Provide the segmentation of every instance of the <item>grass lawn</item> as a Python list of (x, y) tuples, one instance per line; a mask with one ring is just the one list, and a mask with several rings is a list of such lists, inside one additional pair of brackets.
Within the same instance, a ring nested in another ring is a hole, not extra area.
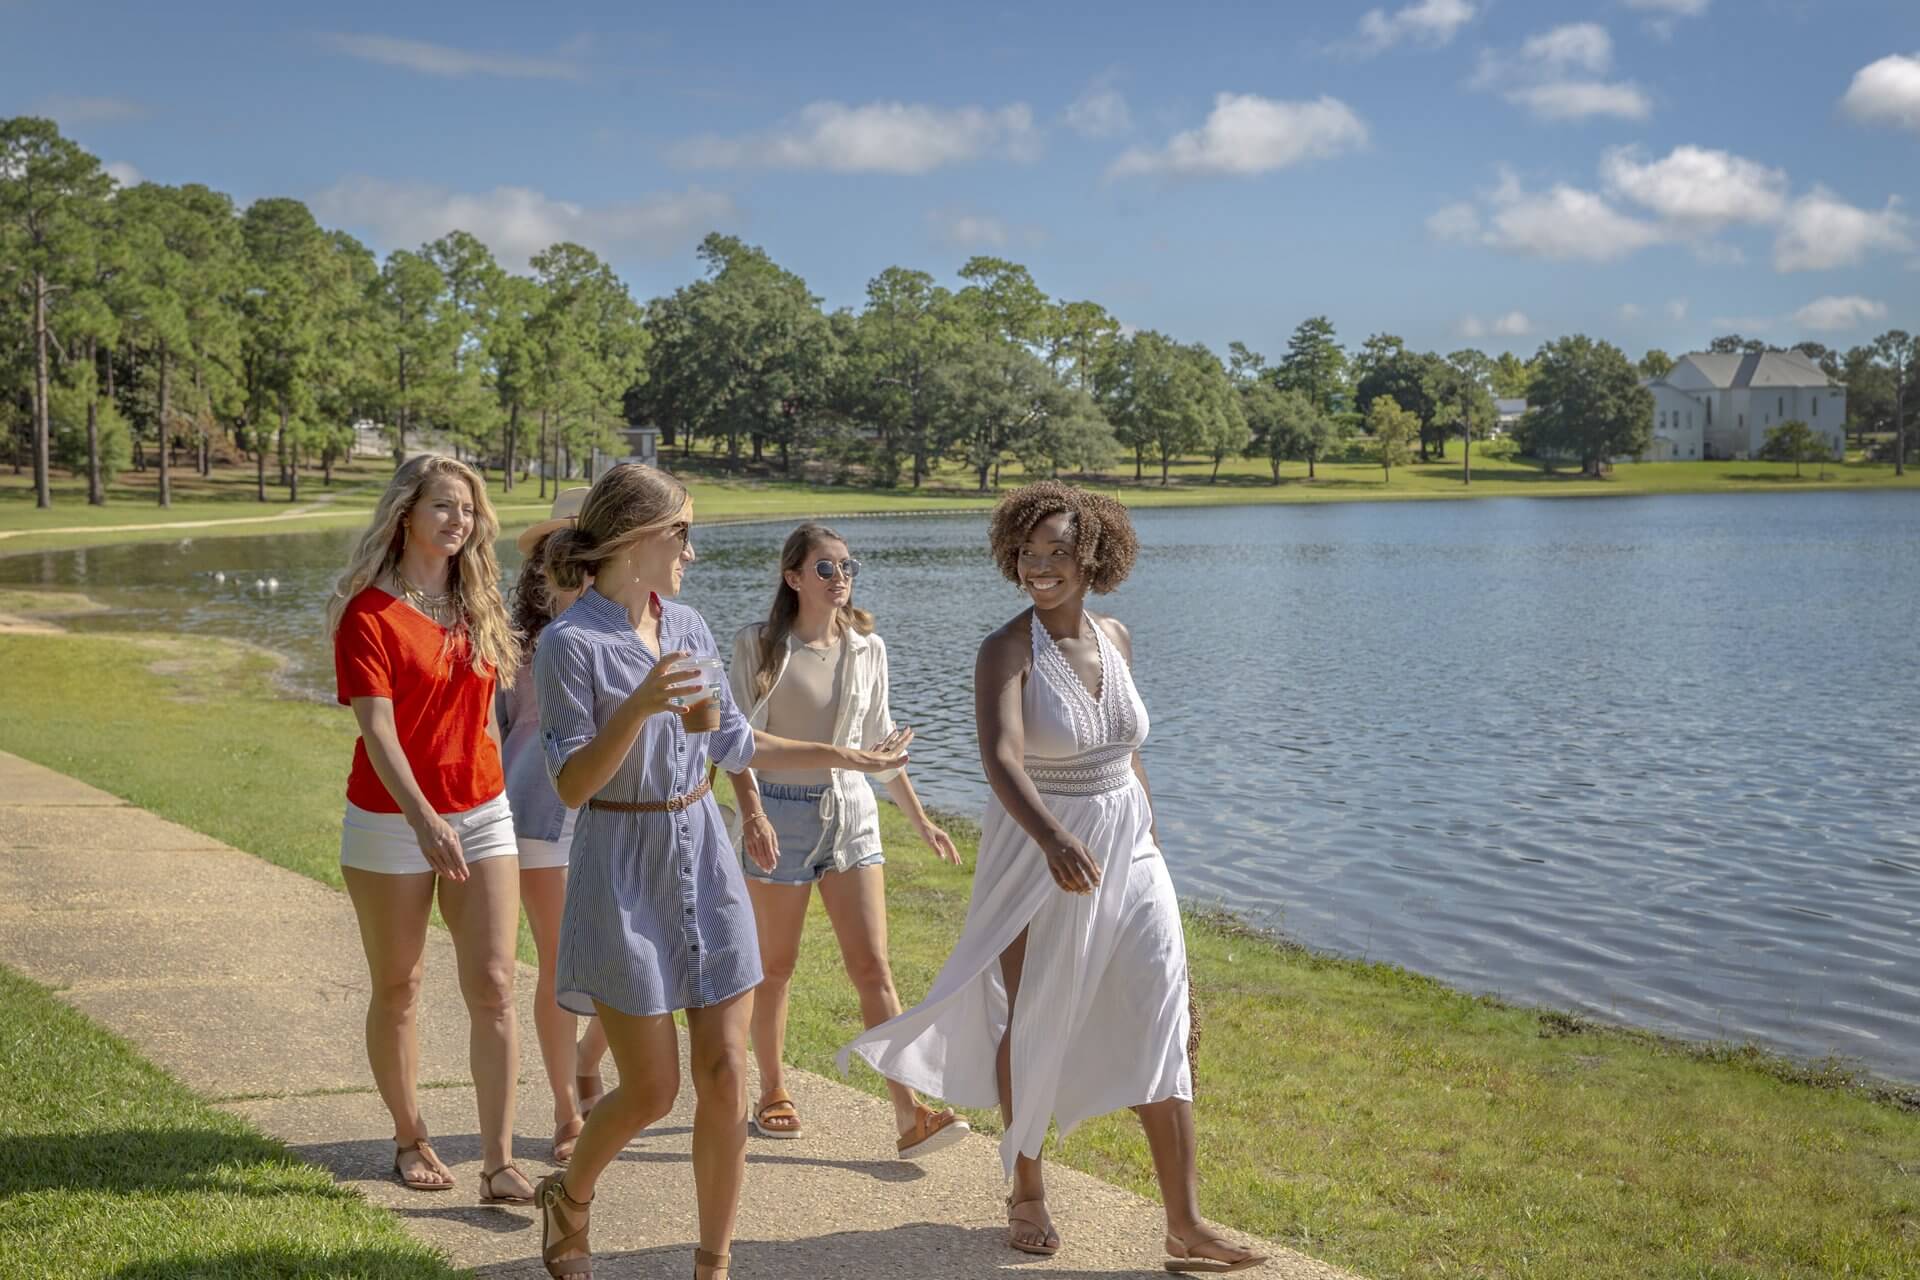
[(396, 1220), (237, 1118), (201, 1102), (192, 1092), (32, 982), (0, 966), (0, 1206), (0, 1275), (39, 1280), (166, 1280), (318, 1277), (427, 1280), (457, 1275), (437, 1254), (407, 1236)]
[[(1890, 465), (1849, 462), (1795, 476), (1792, 464), (1753, 462), (1623, 464), (1599, 480), (1563, 470), (1550, 474), (1533, 462), (1476, 458), (1472, 486), (1461, 484), (1458, 460), (1397, 467), (1390, 478), (1371, 463), (1327, 463), (1310, 482), (1303, 464), (1287, 464), (1276, 486), (1264, 461), (1230, 458), (1213, 481), (1211, 462), (1192, 458), (1174, 464), (1164, 487), (1153, 464), (1136, 484), (1130, 462), (1079, 482), (1116, 493), (1132, 506), (1399, 500), (1504, 496), (1613, 496), (1665, 493), (1769, 492), (1900, 487), (1920, 492), (1920, 469), (1896, 479)], [(255, 477), (251, 467), (222, 468), (206, 479), (185, 468), (175, 473), (173, 506), (162, 510), (155, 504), (156, 472), (126, 472), (113, 483), (107, 507), (87, 506), (84, 481), (56, 473), (53, 510), (35, 509), (31, 475), (0, 468), (0, 555), (110, 543), (360, 527), (392, 472), (385, 459), (343, 464), (329, 489), (315, 475), (303, 477), (301, 503), (287, 504), (283, 490), (270, 485), (268, 504), (255, 501)], [(980, 494), (971, 470), (950, 462), (938, 468), (920, 489), (808, 484), (779, 478), (778, 472), (729, 478), (706, 453), (683, 465), (676, 454), (669, 462), (684, 467), (700, 521), (974, 510), (990, 505), (997, 494)], [(490, 492), (506, 530), (522, 527), (546, 513), (537, 482), (521, 481), (507, 494), (497, 472), (490, 474)], [(1028, 477), (1011, 465), (999, 475), (1002, 488), (1017, 485)]]
[[(1909, 1277), (1920, 1273), (1920, 1115), (1840, 1071), (1806, 1071), (1753, 1052), (1694, 1047), (1461, 994), (1398, 969), (1314, 955), (1216, 919), (1188, 919), (1190, 958), (1205, 1029), (1198, 1074), (1203, 1204), (1211, 1215), (1377, 1277)], [(353, 725), (344, 710), (274, 698), (266, 680), (270, 659), (230, 643), (162, 637), (0, 635), (7, 696), (0, 747), (81, 778), (165, 816), (312, 877), (337, 884), (337, 823)], [(969, 891), (969, 872), (940, 866), (886, 805), (893, 961), (907, 999), (923, 994), (960, 931)], [(857, 1005), (816, 902), (793, 1001), (789, 1056), (800, 1066), (831, 1074), (831, 1052), (858, 1030)], [(1060, 1148), (1059, 1159), (1152, 1195), (1151, 1167), (1137, 1125), (1125, 1115), (1089, 1123)], [(113, 1209), (86, 1201), (74, 1231), (109, 1232)], [(61, 1073), (29, 1088), (70, 1096), (70, 1055), (54, 1055)], [(969, 867), (975, 832), (955, 823)], [(877, 1094), (878, 1078), (861, 1069), (856, 1083)]]

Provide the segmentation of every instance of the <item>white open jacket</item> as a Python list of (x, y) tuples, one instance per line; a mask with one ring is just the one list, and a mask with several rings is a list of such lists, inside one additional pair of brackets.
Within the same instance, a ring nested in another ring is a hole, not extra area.
[[(878, 634), (861, 635), (848, 626), (844, 631), (839, 673), (841, 700), (834, 722), (832, 745), (864, 749), (876, 746), (896, 728), (890, 713), (888, 662), (884, 643)], [(880, 846), (878, 811), (872, 788), (859, 772), (833, 768), (830, 786), (822, 798), (823, 829), (833, 835), (833, 870), (840, 871)], [(734, 638), (729, 680), (734, 699), (754, 729), (767, 730), (768, 704), (785, 675), (791, 654), (788, 645), (782, 648), (771, 684), (764, 697), (754, 697), (754, 676), (760, 660), (760, 639), (766, 623), (755, 623), (741, 629)], [(736, 848), (743, 850), (742, 823), (737, 813), (730, 816), (729, 831)], [(897, 769), (870, 775), (877, 783), (888, 783), (901, 772)]]

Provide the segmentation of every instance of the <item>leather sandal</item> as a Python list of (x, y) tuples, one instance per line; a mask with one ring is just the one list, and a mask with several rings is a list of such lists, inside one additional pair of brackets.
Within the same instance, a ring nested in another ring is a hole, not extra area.
[[(1053, 1227), (1043, 1197), (1015, 1202), (1010, 1195), (1007, 1199), (1008, 1231), (1008, 1244), (1015, 1250), (1034, 1255), (1050, 1257), (1057, 1253), (1060, 1247), (1057, 1230)], [(1042, 1234), (1043, 1242), (1039, 1244), (1024, 1242), (1017, 1238), (1015, 1230), (1016, 1225), (1030, 1227)], [(1054, 1237), (1054, 1243), (1044, 1243), (1046, 1237)]]
[(510, 1171), (520, 1175), (524, 1181), (524, 1175), (514, 1163), (510, 1162), (490, 1172), (483, 1170), (480, 1175), (482, 1191), (480, 1202), (484, 1204), (509, 1204), (522, 1205), (534, 1203), (535, 1194), (498, 1194), (493, 1187), (494, 1179)]
[[(422, 1138), (411, 1144), (402, 1145), (397, 1143), (393, 1167), (393, 1176), (407, 1189), (417, 1191), (445, 1191), (453, 1189), (455, 1184), (451, 1176), (434, 1172), (434, 1167), (441, 1165), (427, 1138)], [(429, 1168), (410, 1179), (401, 1167), (401, 1158), (407, 1151), (416, 1151), (428, 1162)]]
[(577, 1202), (567, 1193), (561, 1173), (544, 1176), (535, 1189), (535, 1198), (540, 1205), (542, 1262), (549, 1276), (557, 1280), (568, 1280), (572, 1277), (592, 1277), (594, 1268), (590, 1253), (583, 1252), (581, 1256), (561, 1259), (556, 1255), (576, 1249), (588, 1250), (589, 1208), (591, 1202)]
[(914, 1124), (900, 1133), (897, 1142), (897, 1159), (914, 1160), (949, 1146), (971, 1133), (969, 1124), (950, 1108), (936, 1112), (922, 1103), (916, 1103)]
[[(752, 1124), (754, 1131), (762, 1137), (773, 1139), (796, 1139), (802, 1136), (802, 1128), (797, 1110), (791, 1097), (785, 1089), (776, 1089), (767, 1096), (754, 1113)], [(788, 1121), (784, 1127), (774, 1127), (771, 1122)]]
[[(1258, 1266), (1269, 1260), (1265, 1255), (1249, 1253), (1244, 1257), (1230, 1262), (1191, 1253), (1192, 1243), (1167, 1231), (1164, 1242), (1168, 1256), (1163, 1265), (1166, 1272), (1188, 1274), (1223, 1274), (1242, 1271)], [(1197, 1242), (1226, 1244), (1238, 1249), (1222, 1237), (1207, 1234), (1197, 1238)]]
[(584, 1119), (576, 1118), (557, 1129), (552, 1144), (551, 1154), (553, 1163), (563, 1166), (568, 1164), (575, 1149), (578, 1140), (584, 1129)]
[(699, 1273), (701, 1268), (706, 1268), (708, 1272), (707, 1280), (713, 1280), (715, 1272), (730, 1275), (730, 1253), (716, 1253), (700, 1248), (696, 1248), (695, 1257), (695, 1280), (701, 1280)]

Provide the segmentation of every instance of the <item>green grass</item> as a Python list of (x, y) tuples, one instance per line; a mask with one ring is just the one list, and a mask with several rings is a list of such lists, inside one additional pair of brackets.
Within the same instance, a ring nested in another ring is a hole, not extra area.
[(0, 966), (0, 1276), (43, 1279), (183, 1280), (212, 1276), (242, 1278), (346, 1277), (427, 1280), (457, 1275), (438, 1254), (408, 1237), (397, 1220), (233, 1116), (214, 1108), (39, 986)]
[[(1132, 506), (1166, 506), (1551, 496), (1583, 497), (1686, 493), (1818, 491), (1898, 487), (1920, 492), (1920, 469), (1896, 479), (1890, 466), (1852, 461), (1794, 476), (1792, 463), (1708, 462), (1624, 464), (1599, 480), (1510, 459), (1475, 459), (1472, 486), (1462, 485), (1457, 457), (1447, 462), (1414, 463), (1387, 476), (1374, 464), (1324, 463), (1310, 482), (1303, 464), (1286, 464), (1278, 486), (1261, 460), (1233, 459), (1223, 463), (1215, 483), (1209, 461), (1190, 459), (1174, 464), (1164, 487), (1153, 464), (1136, 484), (1130, 462), (1079, 482), (1116, 493)], [(273, 502), (257, 503), (251, 467), (224, 468), (205, 479), (186, 469), (176, 473), (173, 507), (157, 508), (155, 472), (124, 473), (111, 488), (107, 507), (87, 506), (83, 481), (60, 474), (53, 485), (56, 505), (50, 512), (35, 509), (30, 475), (0, 471), (0, 555), (120, 542), (165, 541), (179, 536), (230, 537), (363, 526), (391, 471), (385, 460), (358, 460), (337, 469), (333, 488), (322, 487), (317, 475), (303, 478), (301, 504), (286, 504), (283, 490), (269, 486)], [(702, 452), (687, 464), (675, 453), (669, 462), (685, 471), (700, 521), (962, 511), (988, 506), (998, 494), (980, 494), (970, 470), (952, 463), (941, 465), (920, 489), (807, 484), (768, 471), (728, 477), (712, 455)], [(507, 531), (525, 526), (548, 510), (536, 482), (521, 481), (510, 494), (492, 472), (490, 493)], [(1011, 465), (1000, 473), (1002, 488), (1028, 478)]]
[[(1202, 1201), (1209, 1214), (1376, 1277), (1726, 1277), (1904, 1277), (1920, 1274), (1920, 1116), (1897, 1096), (1835, 1068), (1805, 1068), (1740, 1048), (1688, 1045), (1459, 993), (1401, 970), (1307, 953), (1224, 920), (1190, 912), (1187, 942), (1205, 1029), (1198, 1071)], [(0, 635), (10, 713), (0, 718), (0, 747), (82, 778), (184, 824), (334, 884), (337, 822), (352, 728), (345, 711), (272, 697), (267, 658), (229, 644), (159, 638)], [(940, 866), (885, 805), (893, 962), (906, 999), (923, 994), (959, 933), (970, 888), (968, 872)], [(833, 1051), (858, 1030), (857, 1005), (816, 902), (792, 1002), (789, 1058), (808, 1069), (831, 1074)], [(1061, 1161), (1153, 1195), (1151, 1168), (1136, 1124), (1124, 1114), (1087, 1124), (1058, 1150)], [(970, 867), (975, 832), (954, 824)], [(855, 1083), (877, 1094), (880, 1081), (862, 1068)]]

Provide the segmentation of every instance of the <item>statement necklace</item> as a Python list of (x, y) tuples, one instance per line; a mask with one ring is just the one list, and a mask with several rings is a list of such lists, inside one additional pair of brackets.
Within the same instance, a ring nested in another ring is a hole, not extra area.
[(402, 598), (418, 611), (442, 626), (449, 626), (464, 614), (464, 603), (457, 586), (438, 593), (429, 593), (411, 583), (395, 569), (393, 575), (395, 583), (400, 589)]

